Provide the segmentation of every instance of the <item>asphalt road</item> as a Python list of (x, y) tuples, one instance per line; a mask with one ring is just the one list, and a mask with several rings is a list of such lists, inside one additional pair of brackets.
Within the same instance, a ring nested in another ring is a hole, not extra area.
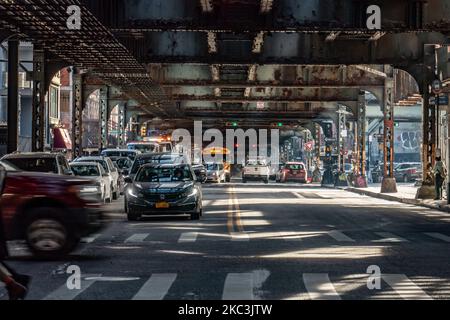
[[(21, 243), (13, 243), (10, 247), (14, 256), (9, 263), (20, 271), (33, 276), (29, 299), (161, 299), (192, 300), (231, 299), (235, 300), (270, 299), (450, 299), (450, 215), (428, 209), (366, 197), (342, 191), (301, 185), (247, 184), (233, 183), (229, 184), (204, 186), (204, 215), (201, 221), (191, 221), (185, 217), (152, 217), (138, 222), (128, 223), (123, 212), (123, 199), (106, 206), (110, 225), (102, 232), (86, 239), (76, 252), (60, 261), (44, 262), (33, 259)], [(66, 269), (71, 265), (79, 266), (82, 273), (81, 290), (68, 290), (66, 283), (68, 276)], [(370, 265), (375, 272), (379, 268), (381, 276), (366, 273)], [(4, 290), (0, 287), (0, 299), (7, 299)], [(368, 283), (376, 287), (369, 289)]]

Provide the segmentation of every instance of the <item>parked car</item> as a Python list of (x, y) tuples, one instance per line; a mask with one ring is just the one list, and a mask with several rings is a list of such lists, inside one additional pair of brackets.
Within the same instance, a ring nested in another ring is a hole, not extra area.
[(98, 231), (104, 226), (102, 218), (101, 204), (98, 196), (97, 187), (92, 180), (76, 177), (59, 175), (51, 173), (29, 172), (22, 171), (8, 163), (0, 162), (1, 171), (6, 170), (6, 174), (3, 191), (0, 200), (0, 208), (4, 223), (4, 231), (7, 240), (26, 240), (27, 244), (34, 255), (43, 258), (57, 258), (74, 250), (82, 237)]
[(71, 163), (70, 166), (75, 176), (89, 178), (95, 181), (96, 186), (98, 189), (97, 193), (98, 193), (103, 202), (112, 202), (113, 194), (109, 180), (109, 176), (100, 164), (96, 162), (81, 162), (79, 163)]
[(126, 194), (127, 211), (128, 220), (134, 221), (146, 215), (158, 215), (189, 214), (192, 220), (198, 220), (202, 214), (202, 191), (198, 182), (194, 180), (195, 175), (190, 165), (186, 164), (158, 164), (154, 163), (141, 166), (134, 178), (127, 177), (126, 181), (129, 185)]
[(250, 160), (248, 161), (243, 169), (242, 175), (242, 179), (243, 183), (245, 183), (250, 180), (261, 180), (268, 185), (270, 176), (270, 170), (268, 165), (266, 161), (262, 159), (256, 159), (254, 160)]
[(308, 179), (308, 175), (305, 164), (301, 162), (287, 162), (281, 169), (278, 173), (277, 176), (276, 181), (279, 182), (283, 183), (291, 181), (294, 181), (303, 183), (307, 183)]
[(219, 183), (226, 182), (226, 174), (225, 170), (224, 165), (223, 163), (207, 163), (205, 164), (206, 174), (206, 179), (207, 183), (209, 181)]
[(197, 164), (192, 166), (193, 169), (198, 181), (202, 183), (205, 183), (207, 180), (207, 171), (204, 165), (200, 164)]
[(130, 158), (126, 157), (119, 157), (121, 158), (117, 158), (113, 161), (117, 166), (118, 168), (121, 173), (126, 172), (130, 170), (133, 164), (133, 162)]
[(396, 166), (394, 170), (394, 175), (396, 179), (396, 181), (400, 182), (404, 182), (406, 183), (415, 181), (421, 177), (422, 173), (422, 165), (419, 163), (401, 163)]
[(74, 163), (87, 162), (96, 162), (102, 165), (105, 171), (109, 175), (110, 181), (109, 181), (113, 194), (113, 200), (117, 200), (119, 196), (120, 190), (120, 177), (118, 169), (114, 165), (112, 161), (109, 157), (105, 157), (99, 156), (101, 157), (82, 157), (78, 158), (73, 161)]
[(17, 168), (22, 171), (32, 172), (51, 173), (62, 175), (73, 175), (68, 162), (64, 155), (59, 153), (53, 153), (38, 152), (34, 153), (15, 153), (6, 155), (0, 159), (2, 162), (7, 163)]
[(106, 157), (110, 157), (113, 162), (120, 158), (128, 158), (134, 161), (137, 155), (141, 153), (139, 150), (118, 149), (117, 149), (106, 149), (101, 152), (101, 156)]

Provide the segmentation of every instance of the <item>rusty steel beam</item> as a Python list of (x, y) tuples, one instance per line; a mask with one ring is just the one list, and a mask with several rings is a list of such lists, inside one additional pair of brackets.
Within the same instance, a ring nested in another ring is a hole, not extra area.
[(33, 54), (33, 103), (32, 107), (33, 111), (32, 132), (32, 152), (44, 151), (45, 131), (45, 97), (49, 89), (46, 85), (46, 67), (47, 63), (46, 58), (46, 52), (43, 48), (34, 47)]
[(256, 102), (289, 103), (311, 103), (334, 102), (339, 102), (345, 105), (347, 103), (352, 103), (359, 100), (342, 97), (340, 100), (339, 97), (326, 97), (320, 98), (316, 97), (315, 99), (308, 99), (304, 97), (292, 98), (278, 97), (218, 97), (214, 95), (194, 96), (196, 95), (179, 95), (172, 95), (171, 97), (172, 101), (201, 101), (229, 103), (249, 103)]
[(336, 89), (351, 88), (355, 89), (363, 87), (381, 88), (385, 86), (381, 84), (367, 83), (363, 82), (359, 83), (338, 84), (340, 83), (333, 84), (327, 83), (287, 83), (263, 82), (241, 82), (237, 81), (233, 82), (228, 82), (224, 81), (216, 82), (197, 80), (183, 80), (179, 81), (166, 81), (159, 84), (163, 88), (190, 87), (203, 87), (226, 88), (250, 88), (254, 89), (261, 88), (281, 88), (296, 89), (319, 88), (327, 88)]

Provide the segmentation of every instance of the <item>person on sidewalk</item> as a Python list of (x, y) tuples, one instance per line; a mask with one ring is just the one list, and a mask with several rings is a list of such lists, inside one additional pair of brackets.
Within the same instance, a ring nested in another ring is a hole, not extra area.
[(433, 171), (435, 178), (435, 187), (436, 195), (435, 200), (442, 200), (442, 187), (445, 180), (446, 179), (447, 171), (444, 164), (441, 160), (441, 157), (436, 157), (436, 160), (435, 165)]

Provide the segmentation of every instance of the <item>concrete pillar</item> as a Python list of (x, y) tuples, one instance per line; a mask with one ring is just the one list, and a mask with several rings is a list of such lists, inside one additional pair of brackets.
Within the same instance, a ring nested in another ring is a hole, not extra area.
[(46, 86), (46, 65), (45, 52), (43, 49), (35, 47), (33, 54), (33, 106), (32, 137), (32, 152), (44, 151), (45, 131), (45, 96), (48, 90)]
[(394, 127), (394, 78), (387, 78), (385, 81), (385, 85), (383, 101), (384, 127), (384, 141), (383, 145), (384, 151), (384, 172), (381, 189), (381, 193), (397, 193), (397, 188), (394, 173)]
[(9, 40), (8, 43), (8, 90), (7, 107), (8, 105), (7, 114), (7, 130), (8, 134), (7, 145), (7, 153), (12, 153), (17, 151), (18, 141), (18, 117), (19, 95), (18, 77), (19, 75), (18, 69), (19, 65), (19, 40)]
[(72, 92), (73, 96), (72, 103), (72, 140), (72, 152), (73, 158), (77, 157), (82, 156), (83, 152), (82, 147), (82, 129), (84, 101), (83, 94), (83, 75), (74, 72), (73, 77), (73, 88)]

